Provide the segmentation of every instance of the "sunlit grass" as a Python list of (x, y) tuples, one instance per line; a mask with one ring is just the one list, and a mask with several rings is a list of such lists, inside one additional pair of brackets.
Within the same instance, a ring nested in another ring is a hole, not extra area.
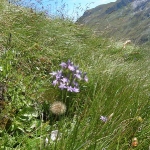
[[(124, 50), (121, 45), (118, 46), (109, 40), (99, 36), (94, 35), (91, 30), (74, 23), (70, 20), (56, 19), (51, 19), (46, 17), (41, 13), (30, 12), (30, 9), (25, 9), (14, 6), (4, 5), (0, 2), (2, 4), (0, 8), (1, 13), (0, 26), (0, 50), (1, 54), (0, 63), (0, 82), (1, 86), (6, 88), (4, 94), (5, 100), (0, 98), (0, 149), (12, 149), (21, 150), (42, 149), (73, 150), (98, 150), (102, 149), (115, 150), (124, 150), (131, 149), (144, 150), (148, 149), (150, 141), (149, 108), (150, 75), (149, 61), (145, 55), (144, 51), (137, 47), (129, 46)], [(66, 93), (51, 84), (53, 80), (50, 73), (60, 69), (59, 63), (68, 61), (69, 59), (80, 68), (80, 70), (87, 73), (88, 79), (88, 83), (82, 83), (80, 89), (79, 93)], [(67, 109), (61, 114), (53, 114), (50, 109), (54, 101), (63, 101), (64, 92), (68, 103), (66, 103)], [(133, 137), (138, 138), (138, 147), (132, 147), (131, 143)], [(51, 134), (54, 130), (58, 130), (58, 138), (52, 141)], [(100, 119), (101, 115), (107, 118), (106, 122)]]

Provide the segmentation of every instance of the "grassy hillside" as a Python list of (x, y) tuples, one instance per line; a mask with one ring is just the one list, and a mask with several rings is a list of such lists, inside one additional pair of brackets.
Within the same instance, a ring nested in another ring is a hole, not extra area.
[[(113, 150), (128, 150), (126, 149), (144, 150), (148, 149), (150, 145), (150, 117), (149, 103), (150, 97), (150, 75), (149, 60), (144, 50), (129, 44), (124, 50), (122, 43), (117, 43), (112, 40), (97, 36), (89, 29), (65, 19), (63, 20), (58, 18), (54, 19), (48, 18), (42, 13), (35, 13), (30, 10), (11, 5), (4, 1), (0, 1), (0, 6), (0, 94), (0, 149), (29, 150), (50, 150), (98, 150), (102, 149)], [(131, 140), (136, 137), (138, 141), (137, 147)]]
[(141, 45), (141, 44), (149, 46), (150, 45), (150, 41), (149, 34), (150, 36), (149, 23), (149, 15), (150, 5), (149, 1), (141, 1), (142, 2), (141, 3), (138, 7), (134, 8), (135, 6), (133, 8), (133, 4), (140, 2), (140, 1), (134, 1), (129, 0), (130, 4), (128, 1), (118, 0), (118, 1), (102, 5), (96, 7), (86, 11), (77, 21), (88, 26), (97, 32), (97, 33), (102, 34), (108, 37), (112, 37), (118, 40), (120, 40), (124, 41), (128, 39), (131, 39), (133, 43)]

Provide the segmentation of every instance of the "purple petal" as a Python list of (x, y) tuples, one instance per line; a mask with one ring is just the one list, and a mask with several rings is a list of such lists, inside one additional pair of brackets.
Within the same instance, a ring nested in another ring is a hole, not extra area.
[(74, 81), (73, 80), (73, 85), (77, 87), (78, 87), (78, 83)]
[(52, 85), (56, 86), (58, 84), (58, 80), (54, 80), (52, 83)]
[(62, 76), (62, 70), (61, 70), (59, 71), (58, 71), (56, 75), (56, 79), (60, 79)]
[(60, 80), (64, 83), (68, 83), (69, 81), (69, 79), (65, 77)]
[(73, 88), (70, 86), (68, 86), (67, 89), (67, 91), (73, 92)]
[(73, 92), (78, 93), (79, 92), (79, 88), (74, 87), (73, 90)]
[(62, 90), (66, 88), (67, 88), (65, 84), (61, 83), (60, 82), (59, 88)]
[(63, 68), (67, 68), (67, 64), (64, 62), (63, 62), (59, 65)]
[(74, 74), (76, 78), (80, 79), (81, 81), (81, 74)]
[(84, 79), (87, 83), (88, 81), (88, 77), (86, 76), (85, 75)]
[(104, 121), (102, 122), (107, 122), (108, 119), (106, 118), (108, 117), (102, 116), (101, 115), (100, 120)]
[(82, 74), (83, 73), (79, 70), (76, 70), (77, 75), (78, 74)]
[(69, 65), (73, 64), (69, 59), (67, 62), (68, 66)]
[(72, 65), (68, 65), (68, 69), (71, 71), (75, 71), (75, 67)]
[(84, 73), (83, 75), (83, 79), (87, 82), (88, 82), (88, 77), (85, 75), (88, 73)]

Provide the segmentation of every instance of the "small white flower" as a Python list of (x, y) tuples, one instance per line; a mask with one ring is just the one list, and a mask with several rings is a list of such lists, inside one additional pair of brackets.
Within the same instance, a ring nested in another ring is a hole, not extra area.
[(1, 65), (0, 67), (0, 71), (3, 71), (3, 67)]
[(62, 133), (58, 133), (60, 132), (57, 130), (55, 130), (51, 132), (51, 139), (52, 141), (59, 140), (61, 137)]

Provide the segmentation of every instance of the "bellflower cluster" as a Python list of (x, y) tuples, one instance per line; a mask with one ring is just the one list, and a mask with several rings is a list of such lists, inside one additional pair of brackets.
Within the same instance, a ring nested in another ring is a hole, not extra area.
[(77, 65), (76, 67), (69, 59), (67, 62), (63, 62), (59, 65), (61, 66), (61, 70), (59, 70), (55, 72), (50, 73), (53, 77), (54, 78), (53, 83), (52, 81), (53, 86), (57, 86), (62, 90), (66, 89), (67, 91), (72, 92), (78, 93), (79, 91), (79, 81), (83, 81), (88, 82), (88, 79), (86, 73), (82, 73), (79, 69)]

